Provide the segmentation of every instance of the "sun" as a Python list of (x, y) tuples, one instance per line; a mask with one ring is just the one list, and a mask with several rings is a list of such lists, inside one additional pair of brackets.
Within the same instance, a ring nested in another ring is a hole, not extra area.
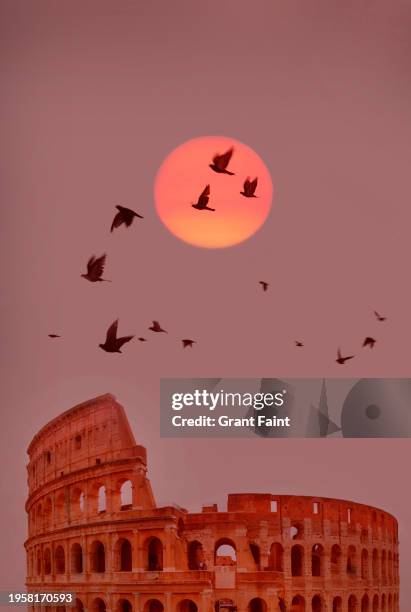
[[(263, 224), (267, 218), (271, 208), (273, 189), (270, 173), (262, 160), (254, 150), (234, 138), (207, 136), (192, 139), (175, 148), (166, 158), (159, 169), (155, 181), (155, 201), (157, 213), (164, 224), (175, 236), (192, 245), (207, 248), (223, 248), (241, 243), (254, 234)], [(222, 155), (232, 148), (233, 153), (226, 169), (234, 174), (217, 173), (210, 167), (216, 154)], [(258, 177), (255, 197), (246, 197), (240, 193), (244, 191), (244, 183), (248, 177), (252, 181)], [(216, 210), (198, 209), (192, 207), (209, 184), (209, 199), (206, 207)]]

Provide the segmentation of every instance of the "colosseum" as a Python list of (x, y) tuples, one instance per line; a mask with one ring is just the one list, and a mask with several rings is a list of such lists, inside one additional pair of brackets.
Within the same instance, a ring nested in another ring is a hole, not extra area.
[(226, 511), (219, 511), (217, 505), (204, 506), (201, 512), (191, 513), (178, 506), (157, 507), (147, 475), (147, 457), (145, 447), (136, 444), (123, 408), (112, 395), (105, 395), (76, 406), (51, 421), (37, 433), (28, 448), (28, 538), (25, 544), (27, 555), (27, 585), (29, 593), (74, 592), (77, 611), (102, 612), (275, 612), (370, 612), (399, 610), (399, 567), (397, 522), (393, 516), (379, 509), (348, 501), (318, 497), (268, 494), (229, 494)]

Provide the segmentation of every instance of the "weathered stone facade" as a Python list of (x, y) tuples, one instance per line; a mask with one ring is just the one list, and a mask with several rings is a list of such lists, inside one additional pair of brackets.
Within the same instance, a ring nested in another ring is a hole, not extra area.
[(190, 513), (179, 507), (157, 507), (147, 475), (146, 449), (136, 444), (123, 409), (110, 394), (73, 407), (43, 427), (30, 443), (28, 473), (29, 496), (26, 505), (29, 521), (29, 535), (25, 545), (27, 553), (27, 584), (30, 592), (75, 591), (77, 610), (96, 612), (207, 612), (237, 610), (241, 612), (307, 611), (322, 612), (391, 612), (399, 610), (399, 569), (397, 521), (384, 511), (352, 502), (325, 498), (264, 494), (229, 494), (227, 512), (219, 512), (216, 506), (203, 507), (202, 513)]

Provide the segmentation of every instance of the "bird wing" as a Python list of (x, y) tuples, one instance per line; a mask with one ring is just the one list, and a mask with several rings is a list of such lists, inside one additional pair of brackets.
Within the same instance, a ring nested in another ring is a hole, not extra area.
[(230, 148), (229, 150), (222, 155), (219, 156), (219, 163), (215, 162), (221, 169), (225, 169), (227, 166), (232, 156), (233, 152), (233, 148)]
[(109, 328), (108, 328), (106, 336), (106, 343), (110, 344), (111, 343), (116, 340), (117, 335), (118, 323), (118, 318), (117, 320), (113, 322)]
[(379, 319), (381, 315), (376, 311), (374, 311), (375, 316)]
[(96, 259), (96, 256), (94, 255), (92, 255), (88, 261), (87, 266), (87, 273), (91, 273), (90, 272), (93, 266)]
[(152, 323), (152, 327), (156, 328), (160, 328), (161, 327), (158, 321), (154, 321), (153, 319)]
[(250, 191), (253, 195), (255, 191), (257, 186), (258, 178), (257, 176), (252, 182), (249, 182)]
[[(117, 213), (114, 218), (111, 227), (111, 231), (112, 233), (113, 229), (119, 227), (123, 222), (123, 215), (122, 211), (121, 211)], [(118, 207), (116, 208), (120, 208), (122, 207)]]
[(118, 348), (122, 348), (120, 347), (134, 338), (134, 335), (130, 335), (132, 336), (127, 336), (119, 338), (116, 339), (116, 343)]
[(339, 349), (338, 348), (337, 353), (338, 359), (341, 359), (342, 357), (341, 350)]
[(247, 177), (243, 185), (243, 189), (245, 193), (248, 193), (248, 191), (250, 187), (250, 181), (249, 177)]
[(102, 275), (104, 271), (105, 264), (106, 258), (106, 254), (105, 254), (100, 257), (95, 259), (90, 268), (89, 272), (91, 277), (97, 279), (101, 278)]

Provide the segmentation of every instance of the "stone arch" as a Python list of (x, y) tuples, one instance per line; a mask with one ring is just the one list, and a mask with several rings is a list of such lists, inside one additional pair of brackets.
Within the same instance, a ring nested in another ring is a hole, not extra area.
[(58, 545), (55, 550), (54, 553), (54, 561), (55, 573), (60, 575), (65, 573), (66, 566), (65, 561), (65, 553), (64, 549), (62, 545)]
[(303, 576), (304, 570), (304, 550), (303, 546), (299, 545), (294, 545), (291, 549), (291, 572), (292, 576)]
[(71, 492), (71, 502), (70, 507), (71, 515), (76, 518), (82, 515), (85, 509), (85, 494), (83, 490), (79, 487), (75, 487)]
[(274, 542), (271, 546), (270, 550), (269, 559), (269, 564), (268, 569), (273, 571), (284, 572), (284, 550), (282, 545), (278, 542)]
[(306, 610), (305, 598), (300, 595), (296, 595), (292, 600), (291, 607), (291, 612), (305, 612)]
[(372, 612), (379, 612), (379, 601), (378, 596), (379, 595), (375, 594), (373, 599)]
[(117, 612), (132, 612), (133, 608), (132, 604), (131, 604), (130, 600), (124, 597), (124, 598), (119, 599), (118, 603), (117, 604)]
[(388, 611), (386, 612), (392, 612), (392, 597), (391, 592), (388, 596)]
[(45, 575), (50, 575), (52, 571), (51, 555), (51, 551), (49, 547), (45, 547), (43, 554), (44, 572)]
[(367, 580), (369, 576), (369, 569), (368, 554), (368, 550), (364, 548), (361, 553), (361, 577), (363, 580)]
[(164, 612), (164, 607), (162, 603), (162, 602), (157, 599), (151, 599), (146, 602), (146, 603), (144, 607), (144, 612)]
[(177, 607), (178, 612), (198, 612), (198, 608), (195, 602), (189, 599), (185, 599), (181, 601), (180, 601)]
[(161, 541), (158, 537), (152, 536), (146, 540), (145, 548), (146, 552), (146, 567), (148, 571), (163, 571), (163, 545)]
[(236, 565), (237, 559), (237, 552), (235, 542), (228, 538), (222, 538), (216, 541), (214, 549), (214, 565)]
[(282, 612), (286, 612), (286, 604), (284, 598), (280, 597), (278, 599), (278, 603), (279, 611)]
[(348, 548), (347, 552), (347, 556), (346, 571), (348, 575), (355, 576), (357, 572), (357, 552), (355, 546), (351, 545)]
[(381, 577), (383, 584), (386, 584), (387, 578), (387, 554), (385, 549), (383, 549), (381, 555)]
[(369, 612), (369, 598), (367, 594), (364, 594), (361, 600), (361, 612)]
[(320, 595), (316, 594), (312, 599), (311, 607), (312, 611), (313, 612), (322, 612), (323, 610), (323, 601)]
[(195, 540), (188, 543), (188, 570), (198, 570), (205, 569), (205, 565), (204, 552), (201, 542)]
[(106, 612), (106, 606), (105, 602), (102, 598), (98, 597), (92, 601), (91, 606), (91, 612)]
[(81, 599), (77, 598), (75, 600), (75, 604), (74, 608), (75, 612), (84, 612), (84, 605)]
[(82, 446), (82, 438), (81, 434), (77, 434), (74, 438), (74, 450), (81, 450)]
[(128, 572), (132, 572), (132, 546), (130, 540), (124, 537), (122, 537), (117, 541), (116, 548), (117, 567), (118, 571)]
[(331, 549), (331, 574), (335, 576), (336, 575), (340, 575), (342, 572), (342, 563), (343, 559), (341, 547), (337, 544), (334, 544)]
[(299, 521), (293, 521), (290, 527), (290, 537), (292, 540), (296, 540), (303, 539), (304, 535), (304, 526), (303, 522)]
[(372, 574), (374, 582), (378, 582), (379, 578), (379, 558), (378, 551), (375, 547), (373, 550), (372, 557)]
[(358, 604), (357, 599), (355, 595), (350, 595), (349, 599), (348, 600), (348, 609), (347, 607), (348, 612), (358, 612)]
[(120, 486), (120, 492), (119, 490), (120, 498), (120, 510), (124, 511), (132, 508), (133, 487), (131, 479), (127, 479), (122, 482)]
[(381, 612), (386, 612), (386, 595), (384, 594), (382, 594), (381, 599)]
[(311, 560), (312, 576), (320, 577), (324, 575), (324, 549), (322, 545), (318, 544), (314, 544), (312, 548), (311, 555)]
[(106, 512), (107, 507), (107, 503), (106, 486), (103, 484), (98, 487), (97, 492), (97, 509), (98, 513), (102, 513)]
[(266, 602), (261, 598), (257, 597), (252, 599), (249, 603), (247, 608), (247, 612), (267, 612), (267, 606)]
[(59, 492), (55, 500), (55, 518), (57, 523), (61, 523), (65, 521), (65, 495), (63, 491)]
[(336, 597), (334, 597), (332, 604), (332, 612), (342, 612), (342, 598), (338, 596)]
[(260, 568), (261, 557), (260, 548), (255, 542), (250, 542), (249, 547), (251, 554), (257, 569), (259, 570)]
[(102, 573), (106, 571), (106, 567), (105, 550), (104, 544), (98, 540), (92, 542), (90, 549), (90, 566), (91, 572)]
[(71, 549), (70, 555), (71, 559), (71, 573), (76, 574), (83, 573), (83, 553), (82, 548), (80, 544), (76, 542), (72, 544)]

